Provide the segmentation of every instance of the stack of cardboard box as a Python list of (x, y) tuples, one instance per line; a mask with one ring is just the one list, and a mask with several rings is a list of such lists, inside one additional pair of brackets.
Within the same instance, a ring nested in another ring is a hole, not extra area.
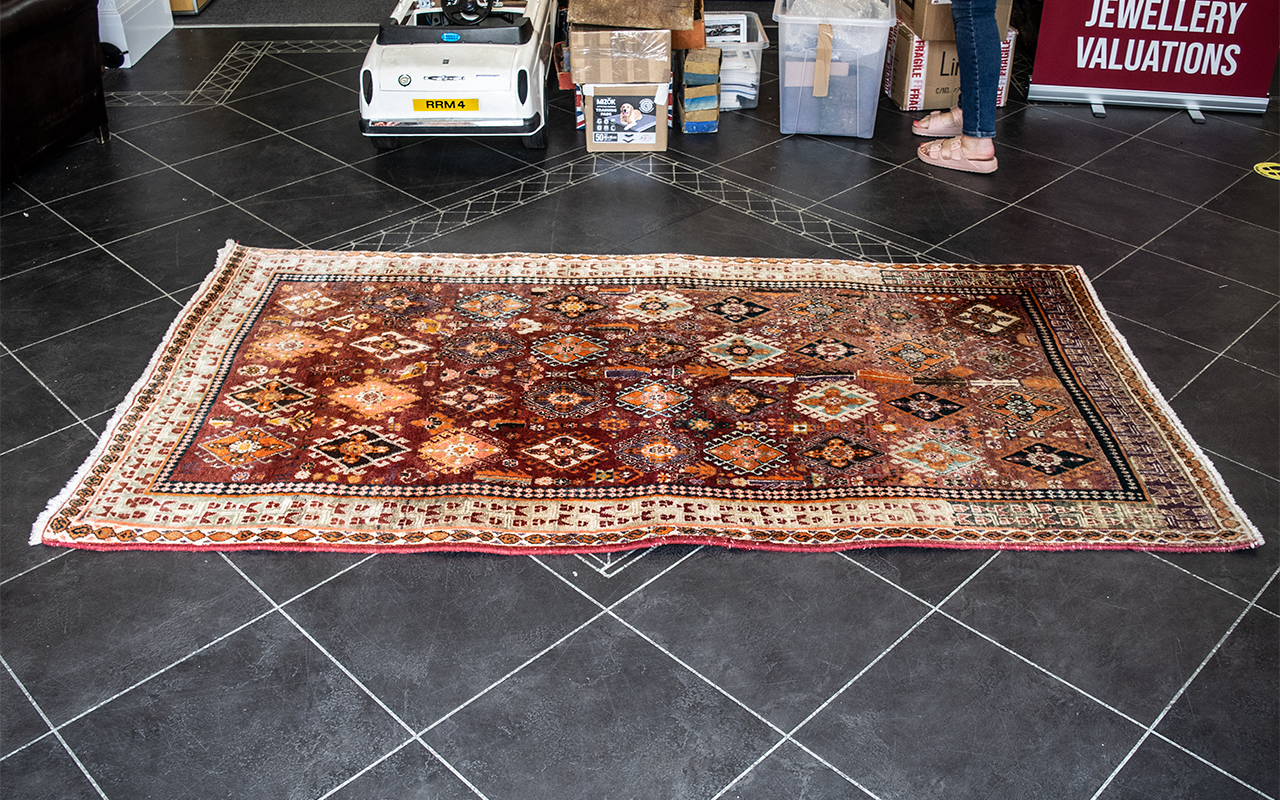
[(587, 151), (665, 151), (670, 112), (673, 49), (700, 49), (706, 44), (701, 0), (632, 0), (622, 3), (611, 0), (569, 0), (567, 15), (569, 26), (566, 53), (572, 83), (577, 86), (581, 106), (580, 126), (586, 129)]
[[(950, 0), (896, 0), (898, 24), (891, 32), (887, 51), (884, 90), (901, 110), (949, 109), (959, 103), (960, 80)], [(1007, 100), (1008, 82), (1012, 54), (1017, 32), (1009, 26), (1012, 0), (1000, 0), (997, 5), (997, 21), (1003, 38), (1001, 72), (997, 97), (997, 106), (1004, 106)]]

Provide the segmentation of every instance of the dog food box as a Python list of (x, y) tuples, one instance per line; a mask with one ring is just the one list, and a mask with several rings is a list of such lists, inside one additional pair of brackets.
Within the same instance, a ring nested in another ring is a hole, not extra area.
[(628, 152), (663, 151), (667, 150), (669, 82), (657, 83), (593, 84), (582, 85), (587, 152)]
[[(960, 82), (955, 41), (930, 41), (919, 37), (904, 23), (900, 23), (890, 34), (887, 51), (883, 90), (901, 110), (909, 111), (953, 108), (959, 102)], [(1010, 68), (1017, 30), (1009, 27), (1001, 52), (1001, 71), (997, 92), (997, 105), (1002, 107), (1007, 103)]]

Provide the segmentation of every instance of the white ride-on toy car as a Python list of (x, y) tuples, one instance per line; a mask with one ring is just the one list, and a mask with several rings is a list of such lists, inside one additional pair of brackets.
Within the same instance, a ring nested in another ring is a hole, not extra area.
[(361, 72), (360, 129), (380, 150), (399, 147), (409, 137), (440, 136), (520, 136), (527, 148), (540, 149), (546, 147), (547, 75), (551, 65), (556, 0), (399, 0), (366, 56)]

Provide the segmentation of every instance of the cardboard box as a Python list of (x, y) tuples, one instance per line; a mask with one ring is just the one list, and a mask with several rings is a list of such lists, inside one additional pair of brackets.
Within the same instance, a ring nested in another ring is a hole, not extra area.
[[(960, 81), (955, 41), (929, 41), (916, 36), (912, 29), (901, 23), (891, 32), (884, 84), (884, 90), (902, 111), (948, 109), (959, 103)], [(997, 93), (997, 105), (1003, 107), (1007, 101), (1010, 66), (1017, 33), (1016, 29), (1010, 28), (1002, 45), (1001, 71)]]
[(703, 49), (706, 45), (706, 34), (704, 16), (704, 0), (695, 0), (694, 6), (692, 27), (687, 30), (672, 29), (672, 47), (677, 50), (688, 49)]
[(638, 152), (665, 151), (667, 147), (668, 83), (590, 84), (582, 86), (586, 127), (586, 148), (588, 152)]
[(570, 0), (568, 11), (568, 19), (571, 24), (579, 24), (631, 28), (645, 28), (688, 31), (694, 27), (694, 16), (695, 0), (582, 0)]
[(671, 32), (667, 30), (625, 30), (576, 26), (569, 28), (569, 67), (574, 84), (651, 83), (666, 83), (671, 71)]
[[(951, 11), (950, 0), (896, 0), (896, 11), (898, 19), (909, 27), (918, 38), (930, 41), (955, 41), (955, 32)], [(997, 0), (996, 16), (1001, 36), (1007, 37), (1013, 0)]]

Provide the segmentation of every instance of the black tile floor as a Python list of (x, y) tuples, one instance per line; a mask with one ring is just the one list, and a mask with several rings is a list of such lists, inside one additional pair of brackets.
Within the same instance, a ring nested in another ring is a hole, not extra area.
[[(718, 135), (673, 136), (667, 153), (592, 156), (573, 127), (572, 96), (555, 95), (549, 149), (529, 152), (514, 140), (435, 141), (380, 155), (357, 134), (355, 86), (369, 28), (271, 28), (177, 29), (131, 70), (108, 73), (112, 139), (75, 145), (5, 191), (0, 202), (2, 440), (0, 796), (10, 800), (57, 798), (755, 798), (1017, 798), (1276, 798), (1280, 793), (1277, 699), (1280, 543), (1280, 184), (1253, 172), (1255, 163), (1280, 160), (1276, 104), (1263, 116), (1210, 113), (1202, 126), (1178, 111), (1113, 108), (1104, 120), (1077, 106), (1026, 104), (1027, 63), (999, 120), (1001, 169), (994, 177), (937, 172), (916, 162), (909, 117), (883, 102), (872, 140), (780, 135), (775, 47), (767, 51), (760, 108), (724, 114)], [(32, 519), (71, 476), (228, 237), (256, 246), (490, 252), (687, 252), (719, 255), (1081, 264), (1143, 365), (1269, 541), (1262, 549), (1238, 554), (1030, 553), (892, 549), (802, 556), (672, 546), (603, 557), (86, 552), (27, 546)]]

